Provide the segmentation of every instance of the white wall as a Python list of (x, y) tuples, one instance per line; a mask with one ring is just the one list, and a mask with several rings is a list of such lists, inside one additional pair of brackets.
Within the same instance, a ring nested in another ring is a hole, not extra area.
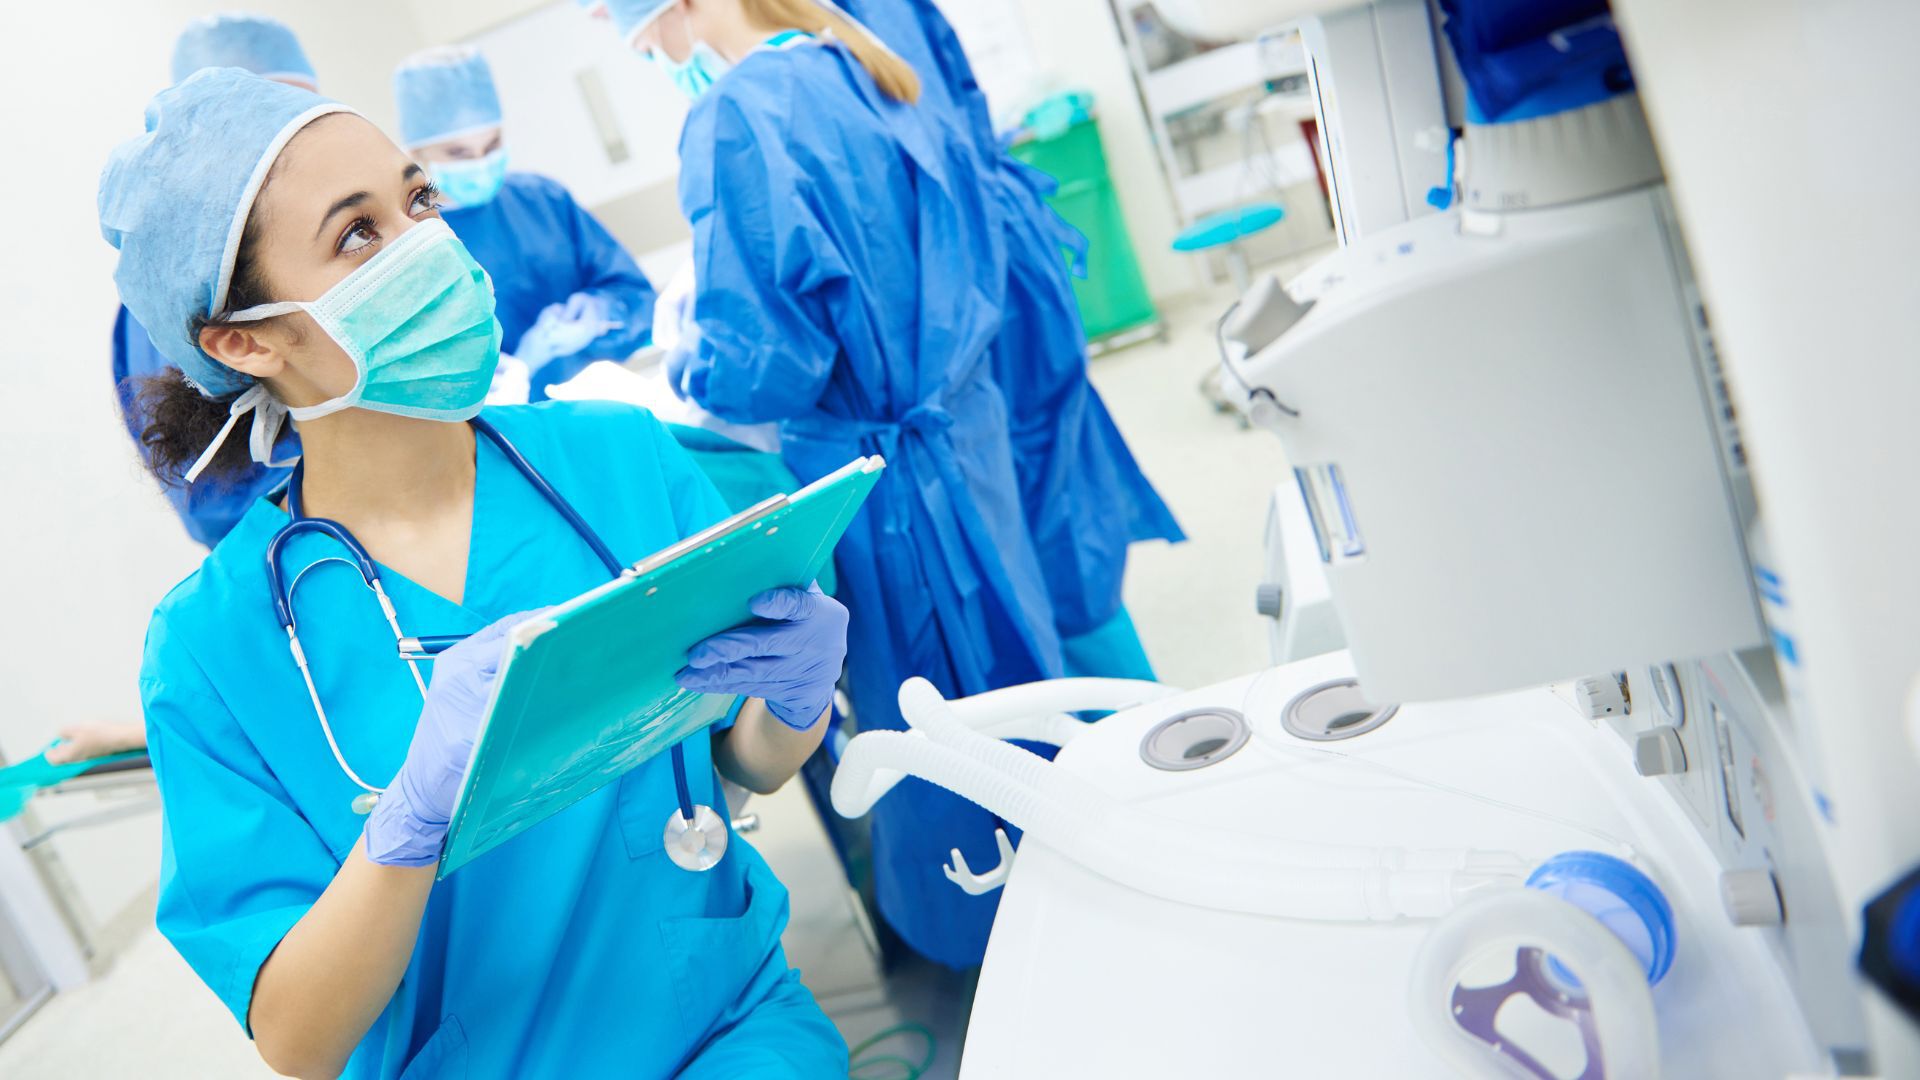
[(432, 39), (430, 44), (443, 44), (468, 40), (485, 31), (493, 29), (543, 7), (562, 6), (573, 9), (576, 16), (583, 18), (572, 0), (563, 0), (557, 5), (551, 0), (405, 0), (403, 7), (412, 14), (414, 23), (425, 30)]
[[(100, 237), (95, 209), (98, 173), (112, 145), (140, 132), (145, 101), (167, 82), (173, 37), (188, 18), (233, 7), (232, 0), (112, 0), (93, 5), (7, 4), (0, 14), (0, 107), (0, 205), (7, 208), (7, 252), (0, 264), (0, 367), (7, 379), (0, 400), (0, 722), (0, 750), (13, 760), (33, 753), (69, 720), (139, 718), (136, 675), (148, 613), (168, 588), (195, 566), (201, 555), (143, 473), (118, 418), (110, 383), (110, 328), (117, 301), (111, 279), (116, 254)], [(264, 0), (249, 7), (283, 19), (301, 33), (324, 90), (355, 105), (382, 125), (391, 122), (390, 72), (401, 56), (425, 43), (410, 19), (379, 0)], [(57, 840), (91, 908), (104, 917), (155, 876), (157, 854), (151, 817)]]
[[(501, 100), (510, 167), (541, 173), (561, 181), (581, 203), (593, 208), (664, 183), (671, 190), (678, 173), (677, 147), (689, 103), (660, 68), (620, 42), (606, 21), (586, 18), (571, 0), (563, 0), (509, 21), (469, 39), (488, 59)], [(586, 81), (597, 83), (610, 125), (617, 130), (620, 160), (598, 130), (585, 88)], [(638, 252), (683, 238), (685, 227), (674, 226), (661, 238), (621, 237), (630, 244), (645, 240)], [(677, 199), (666, 208), (669, 215), (678, 218)]]

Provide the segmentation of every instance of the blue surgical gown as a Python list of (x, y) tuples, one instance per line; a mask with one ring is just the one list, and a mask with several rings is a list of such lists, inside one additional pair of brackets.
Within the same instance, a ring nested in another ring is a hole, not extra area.
[[(845, 1077), (846, 1047), (786, 962), (780, 944), (787, 894), (749, 844), (735, 836), (722, 863), (706, 874), (681, 871), (664, 854), (661, 829), (677, 801), (665, 754), (453, 874), (432, 889), (407, 975), (352, 1057), (346, 1075), (357, 1078), (666, 1076)], [(272, 609), (263, 551), (287, 515), (261, 500), (154, 614), (141, 679), (149, 742), (164, 808), (158, 928), (244, 1026), (259, 967), (326, 887), (362, 832), (350, 803), (359, 790), (335, 763)], [(623, 560), (635, 560), (724, 516), (718, 495), (648, 412), (614, 403), (547, 403), (485, 412)], [(303, 644), (345, 760), (372, 783), (385, 783), (404, 761), (421, 697), (394, 651), (392, 635), (355, 571), (336, 561), (333, 541), (304, 535), (287, 547), (288, 580), (312, 564), (294, 599)], [(468, 633), (510, 613), (563, 600), (608, 579), (602, 563), (486, 439), (478, 440), (472, 538), (463, 602), (457, 605), (388, 570), (382, 577), (408, 633)], [(684, 744), (695, 799), (721, 806), (707, 738)], [(608, 483), (604, 462), (623, 462), (619, 483)]]
[[(1009, 400), (1012, 436), (1022, 501), (1042, 564), (1061, 637), (1087, 639), (1067, 646), (1074, 673), (1153, 677), (1120, 605), (1127, 550), (1131, 543), (1158, 538), (1176, 542), (1185, 538), (1173, 515), (1138, 466), (1111, 415), (1088, 379), (1084, 332), (1069, 278), (1066, 253), (1084, 254), (1087, 241), (1044, 202), (1055, 182), (1006, 153), (993, 132), (988, 106), (956, 34), (932, 0), (845, 0), (843, 6), (915, 68), (922, 80), (922, 107), (935, 110), (972, 140), (982, 158), (992, 163), (992, 206), (1005, 234), (1007, 268), (1001, 329), (992, 346), (992, 373)], [(1075, 654), (1091, 663), (1073, 664)]]
[[(947, 695), (968, 694), (1060, 674), (1061, 656), (1046, 591), (1019, 502), (1004, 402), (988, 371), (988, 346), (998, 331), (1002, 262), (975, 152), (924, 113), (884, 98), (856, 62), (836, 46), (805, 45), (753, 52), (695, 103), (682, 132), (680, 196), (693, 231), (699, 347), (687, 362), (687, 387), (704, 408), (734, 423), (780, 422), (783, 454), (801, 481), (811, 481), (864, 454), (881, 454), (889, 467), (835, 554), (842, 599), (850, 609), (848, 679), (860, 728), (899, 728), (897, 689), (908, 676), (925, 676)], [(980, 961), (998, 898), (960, 893), (939, 871), (950, 847), (959, 847), (975, 865), (993, 865), (992, 815), (943, 790), (909, 779), (876, 806), (872, 821), (875, 887), (881, 914), (909, 945), (932, 959), (960, 967)]]
[(527, 344), (523, 339), (549, 305), (564, 303), (578, 293), (594, 298), (595, 318), (614, 325), (579, 348), (549, 358), (531, 372), (533, 400), (544, 400), (546, 387), (566, 381), (597, 359), (624, 360), (650, 341), (655, 290), (626, 249), (557, 182), (536, 174), (509, 172), (497, 197), (481, 205), (445, 209), (442, 217), (492, 279), (504, 351), (518, 356)]
[[(283, 485), (291, 470), (252, 464), (235, 478), (204, 478), (191, 485), (166, 486), (162, 489), (190, 535), (200, 543), (211, 548), (240, 520), (253, 502)], [(143, 458), (145, 454), (135, 400), (141, 379), (157, 375), (173, 366), (156, 349), (145, 330), (123, 306), (115, 319), (112, 364), (112, 375), (124, 422)], [(298, 438), (288, 428), (275, 449), (281, 460), (299, 454)]]

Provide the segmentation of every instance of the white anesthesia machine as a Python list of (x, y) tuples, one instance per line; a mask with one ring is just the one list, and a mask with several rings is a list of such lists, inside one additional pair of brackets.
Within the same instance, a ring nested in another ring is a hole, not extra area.
[[(1027, 832), (999, 869), (950, 868), (960, 887), (1005, 890), (979, 987), (962, 1073), (978, 1077), (1232, 1075), (1613, 1077), (1920, 1076), (1920, 1028), (1858, 972), (1863, 908), (1920, 862), (1908, 696), (1920, 663), (1920, 564), (1901, 550), (1920, 525), (1911, 488), (1920, 452), (1899, 433), (1920, 387), (1920, 304), (1901, 254), (1920, 238), (1920, 204), (1893, 183), (1920, 174), (1910, 128), (1920, 89), (1896, 43), (1920, 39), (1920, 4), (1855, 2), (1511, 0), (1158, 0), (1167, 20), (1211, 40), (1301, 31), (1340, 250), (1293, 281), (1259, 280), (1218, 325), (1224, 388), (1285, 449), (1296, 475), (1278, 490), (1259, 609), (1272, 618), (1276, 668), (1190, 693), (1139, 683), (1075, 679), (946, 703), (922, 683), (902, 689), (911, 732), (856, 736), (835, 779), (835, 806), (857, 815), (908, 773), (959, 791)], [(1012, 736), (1062, 744), (1051, 764), (999, 741)], [(1089, 709), (1117, 711), (1088, 726), (1064, 715)]]

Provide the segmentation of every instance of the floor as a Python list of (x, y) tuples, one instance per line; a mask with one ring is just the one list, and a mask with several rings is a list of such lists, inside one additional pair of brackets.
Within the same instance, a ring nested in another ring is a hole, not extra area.
[[(1178, 685), (1200, 686), (1266, 665), (1266, 636), (1253, 607), (1269, 492), (1288, 475), (1277, 441), (1214, 411), (1196, 387), (1213, 363), (1212, 321), (1231, 297), (1216, 294), (1168, 309), (1169, 337), (1102, 356), (1093, 363), (1093, 376), (1144, 468), (1174, 510), (1191, 540), (1181, 545), (1149, 544), (1134, 549), (1126, 599), (1162, 680)], [(138, 936), (97, 982), (56, 998), (0, 1046), (0, 1075), (13, 1080), (68, 1080), (80, 1076), (140, 1076), (155, 1080), (270, 1076), (219, 1005), (156, 932)], [(880, 978), (864, 928), (806, 798), (795, 785), (747, 807), (762, 823), (752, 837), (795, 896), (787, 950), (852, 1044), (907, 1024), (922, 1025), (933, 1041), (929, 1080), (956, 1076), (973, 982), (970, 976), (911, 964)], [(863, 1077), (888, 1078), (907, 1075), (879, 1058), (921, 1059), (926, 1040), (915, 1033), (898, 1033), (870, 1049)]]
[(1200, 380), (1218, 366), (1213, 322), (1233, 298), (1224, 292), (1166, 310), (1170, 331), (1167, 343), (1150, 342), (1102, 356), (1092, 363), (1093, 378), (1142, 467), (1175, 514), (1189, 539), (1183, 544), (1147, 543), (1132, 548), (1125, 591), (1127, 603), (1160, 680), (1194, 688), (1268, 665), (1266, 630), (1253, 605), (1264, 559), (1264, 533), (1271, 491), (1277, 483), (1293, 482), (1278, 440), (1266, 433), (1241, 427), (1236, 416), (1222, 415), (1199, 390)]

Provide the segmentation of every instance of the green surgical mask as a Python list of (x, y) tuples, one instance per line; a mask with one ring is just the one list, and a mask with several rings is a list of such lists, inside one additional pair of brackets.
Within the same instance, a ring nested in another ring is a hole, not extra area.
[(353, 407), (442, 421), (466, 421), (481, 411), (499, 358), (502, 332), (495, 315), (491, 281), (444, 221), (434, 218), (419, 222), (316, 300), (279, 302), (248, 308), (229, 317), (231, 322), (253, 321), (305, 310), (356, 365), (356, 383), (347, 393), (325, 402), (297, 408), (285, 407), (256, 385), (232, 404), (226, 425), (186, 478), (191, 482), (245, 412), (255, 411), (251, 442), (255, 459), (266, 463), (284, 417), (308, 420)]
[(314, 301), (268, 304), (238, 313), (232, 319), (240, 321), (306, 310), (355, 362), (359, 378), (347, 394), (320, 404), (288, 410), (293, 418), (305, 421), (352, 406), (435, 420), (464, 421), (479, 413), (498, 361), (501, 339), (490, 279), (443, 220), (431, 218), (412, 226), (387, 248)]

